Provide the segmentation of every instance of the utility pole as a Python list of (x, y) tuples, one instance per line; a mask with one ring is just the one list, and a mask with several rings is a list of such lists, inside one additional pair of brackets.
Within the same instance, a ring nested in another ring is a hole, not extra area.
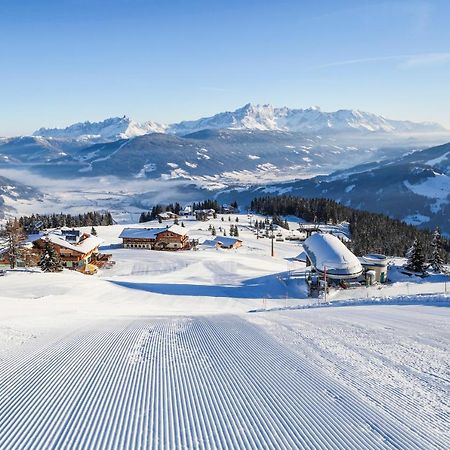
[(271, 256), (274, 257), (274, 239), (273, 226), (273, 222), (270, 227), (271, 231), (271, 237), (270, 235), (271, 241)]

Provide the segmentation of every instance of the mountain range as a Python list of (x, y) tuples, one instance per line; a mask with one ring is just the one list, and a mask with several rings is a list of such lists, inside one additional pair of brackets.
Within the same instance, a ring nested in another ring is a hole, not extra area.
[(223, 129), (296, 132), (305, 133), (341, 133), (358, 131), (364, 133), (410, 133), (417, 134), (446, 132), (445, 128), (436, 123), (430, 122), (419, 123), (388, 119), (382, 116), (357, 110), (340, 110), (333, 112), (324, 112), (318, 107), (303, 109), (291, 109), (286, 107), (276, 108), (271, 105), (254, 105), (249, 103), (231, 112), (221, 112), (210, 117), (170, 124), (162, 124), (151, 121), (141, 123), (136, 122), (125, 116), (110, 118), (100, 122), (82, 122), (71, 125), (65, 128), (41, 128), (32, 135), (47, 138), (67, 139), (103, 142), (129, 138), (151, 133), (167, 133), (181, 136), (207, 129)]
[[(356, 110), (322, 111), (318, 108), (294, 109), (248, 104), (232, 112), (224, 112), (197, 120), (165, 125), (152, 122), (137, 123), (125, 116), (92, 123), (86, 122), (75, 124), (63, 129), (39, 129), (31, 136), (0, 138), (0, 169), (11, 170), (6, 174), (32, 171), (45, 179), (52, 178), (51, 186), (62, 184), (59, 211), (72, 196), (63, 194), (67, 182), (82, 195), (83, 185), (98, 185), (100, 194), (103, 177), (116, 177), (134, 186), (132, 193), (121, 192), (121, 206), (150, 204), (152, 195), (143, 186), (143, 181), (162, 183), (175, 182), (179, 196), (181, 186), (198, 199), (215, 195), (225, 201), (237, 199), (242, 205), (256, 195), (291, 193), (297, 195), (332, 198), (353, 207), (382, 212), (420, 226), (441, 225), (444, 231), (450, 233), (449, 216), (449, 148), (435, 145), (450, 140), (450, 132), (438, 124), (391, 120), (381, 116)], [(4, 178), (0, 187), (0, 210), (12, 209), (22, 201), (43, 198), (47, 193)], [(109, 179), (109, 186), (119, 183)]]

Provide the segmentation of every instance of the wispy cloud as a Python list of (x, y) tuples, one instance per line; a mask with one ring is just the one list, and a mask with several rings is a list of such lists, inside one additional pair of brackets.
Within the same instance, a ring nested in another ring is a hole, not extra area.
[(313, 67), (316, 69), (336, 67), (352, 65), (357, 65), (391, 61), (395, 63), (398, 68), (407, 69), (417, 68), (427, 66), (441, 65), (450, 63), (450, 52), (442, 52), (440, 53), (428, 53), (405, 55), (382, 56), (362, 58), (338, 61), (337, 61)]
[(400, 68), (412, 68), (426, 66), (430, 66), (446, 64), (450, 63), (450, 52), (448, 53), (431, 53), (414, 55), (408, 58), (405, 58), (400, 64)]

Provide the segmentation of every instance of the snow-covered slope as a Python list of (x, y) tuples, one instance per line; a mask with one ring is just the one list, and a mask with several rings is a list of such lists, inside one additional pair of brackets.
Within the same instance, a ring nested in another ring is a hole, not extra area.
[(24, 163), (29, 164), (45, 163), (65, 156), (78, 149), (83, 148), (91, 143), (59, 138), (46, 138), (39, 136), (21, 136), (23, 137), (0, 138), (0, 165), (7, 165)]
[(335, 112), (325, 112), (316, 107), (305, 109), (275, 108), (271, 105), (254, 105), (250, 103), (232, 112), (225, 112), (193, 121), (186, 121), (170, 125), (168, 131), (178, 134), (185, 134), (205, 129), (215, 129), (219, 128), (269, 130), (279, 130), (295, 132), (312, 133), (335, 132), (352, 132), (356, 131), (367, 132), (398, 133), (419, 133), (442, 132), (446, 129), (435, 123), (416, 123), (408, 121), (400, 121), (387, 119), (382, 116), (357, 110), (339, 110)]
[(0, 219), (4, 218), (6, 213), (14, 213), (16, 204), (22, 202), (27, 202), (39, 200), (43, 195), (36, 189), (11, 179), (1, 176), (0, 177)]
[(41, 128), (33, 133), (34, 136), (38, 136), (50, 138), (57, 138), (81, 140), (85, 140), (112, 141), (120, 139), (129, 138), (155, 132), (164, 132), (166, 126), (151, 121), (140, 123), (136, 122), (125, 116), (110, 118), (100, 122), (91, 122), (87, 121), (82, 123), (77, 123), (62, 129), (58, 128), (49, 129), (47, 128)]

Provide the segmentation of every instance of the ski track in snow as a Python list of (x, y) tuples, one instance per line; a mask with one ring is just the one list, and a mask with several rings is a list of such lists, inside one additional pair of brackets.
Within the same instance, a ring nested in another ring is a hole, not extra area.
[(83, 329), (28, 355), (11, 358), (0, 365), (0, 449), (125, 449), (159, 448), (163, 449), (192, 448), (286, 449), (313, 448), (363, 449), (376, 448), (445, 448), (445, 444), (422, 432), (417, 433), (373, 407), (319, 370), (306, 360), (288, 350), (260, 328), (234, 316), (155, 318), (112, 322), (92, 329)]

